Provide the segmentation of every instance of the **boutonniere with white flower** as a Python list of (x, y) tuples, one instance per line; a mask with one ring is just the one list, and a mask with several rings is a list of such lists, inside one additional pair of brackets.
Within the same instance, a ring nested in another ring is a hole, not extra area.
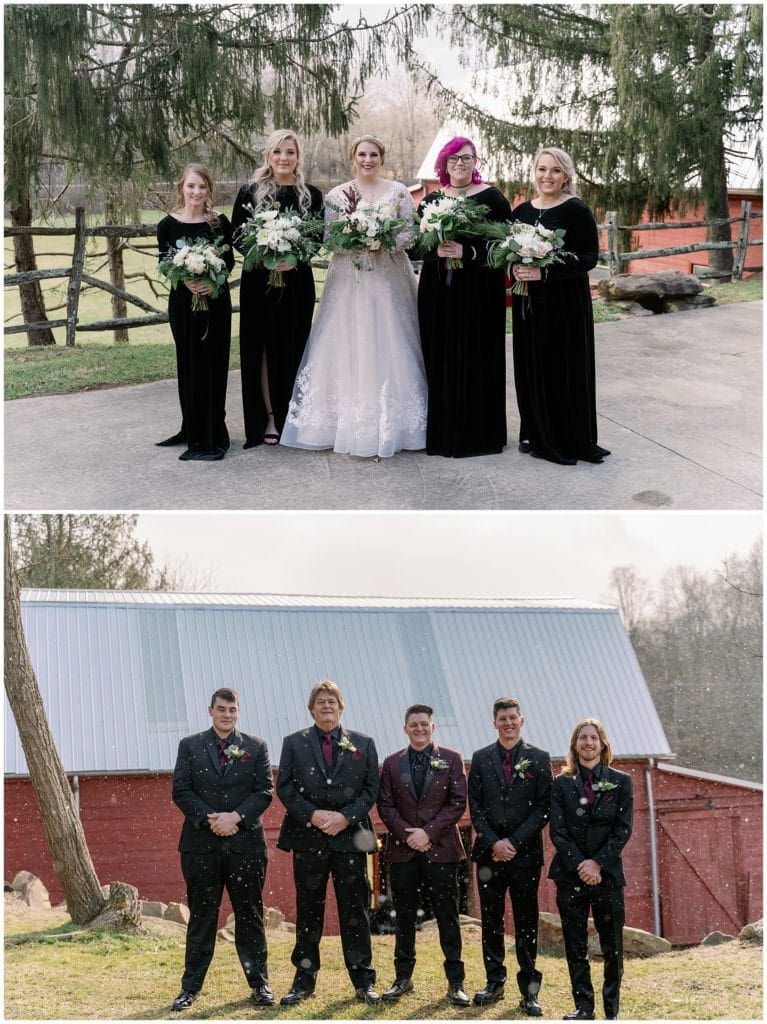
[(517, 777), (522, 780), (532, 778), (532, 775), (527, 770), (531, 764), (531, 760), (526, 758), (517, 762), (514, 766), (513, 770)]
[(242, 759), (245, 760), (249, 760), (251, 755), (244, 749), (234, 744), (231, 744), (225, 748), (223, 752), (226, 757), (229, 761)]
[(429, 764), (432, 770), (437, 771), (441, 771), (446, 769), (449, 767), (447, 762), (443, 759), (438, 757), (430, 757)]
[(346, 735), (342, 735), (338, 743), (340, 749), (354, 753), (356, 753), (357, 749)]
[(607, 792), (617, 788), (617, 784), (606, 780), (600, 780), (592, 785), (593, 792)]

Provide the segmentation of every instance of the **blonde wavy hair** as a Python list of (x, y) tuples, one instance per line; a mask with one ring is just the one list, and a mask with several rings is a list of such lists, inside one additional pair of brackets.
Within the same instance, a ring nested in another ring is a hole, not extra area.
[(263, 164), (255, 170), (250, 183), (256, 186), (253, 205), (257, 209), (269, 208), (275, 203), (279, 186), (274, 177), (273, 171), (269, 163), (270, 156), (274, 149), (289, 139), (295, 143), (297, 155), (297, 162), (294, 174), (300, 212), (307, 213), (311, 206), (312, 197), (305, 181), (302, 169), (302, 148), (300, 140), (296, 133), (288, 129), (276, 129), (265, 139)]
[(211, 171), (203, 164), (192, 162), (185, 165), (179, 178), (175, 183), (176, 191), (176, 205), (172, 213), (178, 213), (184, 211), (185, 203), (183, 189), (184, 182), (189, 174), (195, 174), (204, 179), (208, 189), (208, 196), (203, 205), (204, 215), (211, 227), (216, 227), (219, 220), (219, 215), (214, 209), (214, 180)]
[(603, 725), (599, 720), (593, 717), (588, 717), (577, 723), (572, 733), (568, 752), (563, 769), (563, 774), (575, 775), (579, 769), (579, 760), (576, 745), (580, 731), (587, 726), (592, 726), (596, 730), (601, 744), (600, 757), (601, 764), (610, 765), (613, 759), (612, 749)]
[(565, 151), (560, 148), (551, 146), (543, 146), (538, 151), (533, 160), (530, 173), (533, 185), (537, 188), (535, 177), (535, 169), (541, 156), (545, 153), (552, 157), (562, 169), (567, 177), (562, 189), (562, 194), (573, 196), (579, 196), (576, 184), (577, 176), (575, 166), (571, 156)]

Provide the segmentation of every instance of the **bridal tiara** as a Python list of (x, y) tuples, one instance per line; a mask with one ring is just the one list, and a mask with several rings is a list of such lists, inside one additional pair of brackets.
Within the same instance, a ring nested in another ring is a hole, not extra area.
[(350, 146), (352, 150), (360, 143), (364, 141), (372, 142), (379, 146), (383, 146), (384, 144), (382, 139), (375, 135), (371, 134), (362, 134), (353, 140)]

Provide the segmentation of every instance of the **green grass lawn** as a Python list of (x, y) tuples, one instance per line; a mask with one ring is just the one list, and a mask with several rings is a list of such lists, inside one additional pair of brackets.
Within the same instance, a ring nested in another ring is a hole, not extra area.
[[(170, 1004), (178, 992), (183, 960), (184, 930), (160, 921), (146, 936), (122, 936), (109, 933), (85, 933), (63, 941), (52, 938), (67, 917), (60, 912), (56, 926), (31, 912), (6, 914), (5, 936), (35, 935), (32, 940), (6, 946), (4, 979), (5, 1019), (168, 1019)], [(322, 942), (322, 966), (315, 997), (294, 1008), (252, 1009), (247, 1000), (247, 989), (233, 945), (220, 941), (201, 997), (183, 1019), (298, 1019), (337, 1020), (522, 1019), (511, 979), (504, 1000), (487, 1008), (455, 1009), (446, 1002), (442, 958), (435, 933), (431, 929), (418, 935), (415, 992), (392, 1006), (367, 1007), (355, 1001), (343, 963), (338, 937), (325, 937)], [(622, 992), (621, 1016), (634, 1019), (762, 1019), (762, 948), (734, 943), (680, 950), (649, 959), (627, 959)], [(573, 1007), (564, 958), (543, 955), (537, 960), (544, 977), (541, 998), (546, 1019), (560, 1018)], [(293, 975), (290, 957), (294, 939), (289, 931), (268, 932), (270, 980), (278, 1000), (290, 987)], [(479, 928), (471, 924), (463, 929), (467, 992), (471, 995), (484, 984)], [(372, 937), (379, 992), (393, 981), (393, 936)], [(508, 962), (513, 980), (513, 940), (509, 941)], [(592, 967), (597, 985), (601, 985), (601, 962)]]

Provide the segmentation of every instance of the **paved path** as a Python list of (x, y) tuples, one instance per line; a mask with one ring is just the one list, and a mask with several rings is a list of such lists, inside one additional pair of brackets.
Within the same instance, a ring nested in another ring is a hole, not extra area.
[[(557, 466), (519, 454), (514, 443), (500, 455), (458, 461), (408, 452), (380, 462), (331, 453), (262, 447), (245, 452), (238, 375), (230, 375), (228, 422), (234, 445), (224, 461), (216, 463), (181, 463), (175, 450), (158, 448), (152, 443), (177, 428), (177, 390), (173, 381), (6, 403), (5, 505), (8, 510), (295, 509), (347, 508), (376, 509), (761, 509), (762, 435), (762, 301), (653, 317), (628, 319), (597, 327), (599, 441), (614, 453), (603, 465)], [(509, 358), (508, 395), (509, 439), (515, 439), (518, 426)]]

